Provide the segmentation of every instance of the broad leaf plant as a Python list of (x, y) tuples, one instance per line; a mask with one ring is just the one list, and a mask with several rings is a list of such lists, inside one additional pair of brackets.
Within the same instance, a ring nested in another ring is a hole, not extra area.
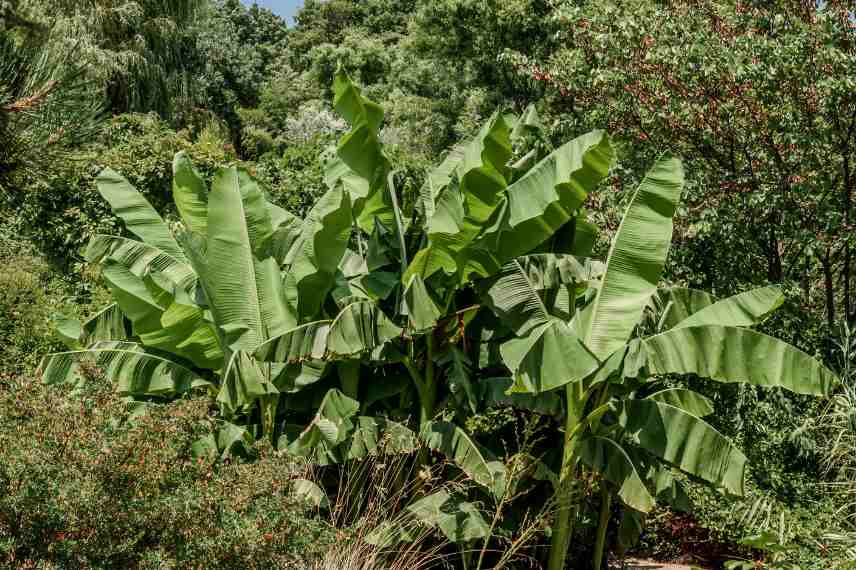
[[(378, 137), (384, 114), (340, 71), (334, 81), (334, 106), (350, 125), (325, 168), (328, 189), (302, 221), (273, 203), (247, 170), (234, 166), (219, 168), (208, 187), (185, 154), (175, 156), (172, 193), (178, 218), (168, 223), (121, 174), (106, 169), (98, 178), (98, 190), (133, 237), (98, 235), (91, 240), (85, 257), (99, 266), (115, 302), (85, 323), (61, 318), (58, 329), (70, 350), (46, 356), (40, 367), (47, 383), (80, 383), (97, 367), (130, 399), (146, 402), (192, 394), (209, 394), (219, 410), (219, 430), (196, 446), (199, 454), (228, 454), (234, 445), (261, 437), (321, 465), (361, 459), (380, 450), (413, 451), (419, 444), (444, 455), (487, 493), (501, 496), (507, 483), (502, 462), (454, 420), (500, 402), (564, 418), (561, 460), (552, 469), (560, 506), (554, 526), (549, 569), (562, 569), (580, 502), (577, 480), (585, 468), (605, 482), (595, 565), (598, 569), (612, 500), (626, 507), (621, 534), (630, 535), (657, 500), (678, 501), (683, 495), (673, 468), (732, 493), (742, 493), (746, 458), (703, 419), (714, 410), (704, 397), (684, 388), (668, 388), (660, 379), (676, 373), (824, 395), (837, 378), (805, 352), (750, 329), (783, 302), (778, 288), (764, 288), (719, 301), (701, 291), (658, 287), (671, 240), (672, 220), (684, 186), (681, 162), (668, 156), (657, 162), (632, 197), (605, 263), (590, 258), (598, 229), (587, 219), (584, 204), (614, 163), (614, 150), (606, 133), (593, 131), (547, 152), (534, 108), (519, 116), (495, 113), (473, 138), (452, 149), (413, 196), (403, 196), (396, 186), (396, 173)], [(443, 490), (414, 503), (408, 510), (455, 541), (481, 538), (489, 531), (474, 505)]]

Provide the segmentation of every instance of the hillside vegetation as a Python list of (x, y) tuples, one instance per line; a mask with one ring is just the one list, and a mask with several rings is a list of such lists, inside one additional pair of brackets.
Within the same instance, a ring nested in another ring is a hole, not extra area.
[(0, 566), (14, 568), (452, 568), (465, 570), (601, 568), (639, 557), (730, 569), (856, 569), (856, 334), (856, 244), (851, 243), (856, 185), (856, 9), (847, 2), (480, 0), (307, 0), (291, 28), (270, 11), (233, 0), (0, 0), (0, 454)]

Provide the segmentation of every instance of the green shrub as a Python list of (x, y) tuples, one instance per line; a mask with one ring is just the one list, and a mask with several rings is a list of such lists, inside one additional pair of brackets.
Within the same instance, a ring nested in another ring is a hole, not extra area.
[(176, 152), (186, 149), (204, 174), (210, 173), (215, 166), (235, 158), (231, 148), (215, 127), (204, 129), (193, 142), (188, 131), (176, 132), (154, 115), (131, 114), (118, 116), (111, 119), (98, 143), (85, 151), (80, 152), (65, 164), (57, 166), (52, 173), (37, 181), (33, 181), (18, 193), (8, 198), (7, 207), (11, 212), (11, 226), (17, 234), (27, 237), (54, 262), (63, 267), (71, 267), (82, 259), (80, 251), (95, 233), (119, 233), (121, 228), (95, 188), (95, 176), (107, 166), (123, 173), (158, 209), (171, 204), (172, 159)]
[(191, 447), (196, 438), (210, 430), (207, 405), (197, 400), (148, 407), (148, 413), (131, 418), (126, 404), (93, 379), (80, 397), (72, 398), (62, 390), (19, 377), (0, 377), (0, 566), (63, 568), (303, 568), (327, 543), (327, 526), (308, 515), (307, 507), (289, 493), (289, 481), (296, 471), (294, 460), (280, 455), (263, 445), (252, 450), (254, 461), (212, 464), (192, 458)]
[(272, 202), (285, 208), (295, 214), (303, 217), (319, 197), (328, 189), (324, 182), (324, 161), (320, 156), (331, 141), (323, 137), (316, 137), (303, 144), (288, 145), (280, 158), (269, 154), (261, 158), (253, 170), (253, 174), (267, 186)]
[(0, 273), (0, 350), (3, 356), (0, 362), (0, 373), (31, 371), (44, 351), (57, 348), (52, 335), (52, 329), (49, 319), (51, 314), (60, 304), (59, 296), (51, 293), (59, 287), (58, 280), (51, 275), (49, 267), (42, 259), (35, 255), (24, 245), (0, 235), (0, 263), (4, 269)]

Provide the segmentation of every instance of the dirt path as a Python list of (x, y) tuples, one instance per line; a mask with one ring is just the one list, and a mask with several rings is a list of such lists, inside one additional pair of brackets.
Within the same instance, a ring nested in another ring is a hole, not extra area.
[[(626, 570), (690, 570), (695, 567), (687, 565), (641, 560), (634, 560), (636, 559), (627, 561)], [(616, 570), (621, 569), (620, 564), (613, 567)], [(699, 568), (697, 565), (695, 568)]]

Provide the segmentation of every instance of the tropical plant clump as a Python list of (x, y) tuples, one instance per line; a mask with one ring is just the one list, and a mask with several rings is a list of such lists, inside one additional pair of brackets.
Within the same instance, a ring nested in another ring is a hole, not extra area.
[[(196, 457), (227, 458), (261, 439), (319, 465), (353, 465), (381, 453), (414, 453), (417, 474), (433, 460), (426, 449), (445, 457), (470, 486), (432, 490), (415, 486), (405, 513), (465, 548), (493, 534), (478, 505), (509, 496), (509, 488), (546, 482), (557, 501), (548, 568), (561, 570), (585, 493), (599, 488), (601, 505), (593, 563), (602, 566), (613, 500), (621, 502), (620, 544), (630, 546), (657, 500), (685, 506), (685, 494), (673, 472), (681, 471), (728, 493), (742, 494), (746, 457), (703, 418), (714, 412), (710, 401), (690, 389), (667, 387), (662, 380), (673, 375), (692, 375), (816, 395), (827, 394), (838, 378), (818, 361), (789, 344), (750, 329), (782, 303), (782, 292), (771, 286), (721, 300), (698, 290), (659, 287), (685, 179), (680, 159), (660, 157), (633, 194), (604, 264), (591, 257), (598, 230), (583, 206), (614, 165), (615, 150), (603, 131), (592, 131), (554, 149), (546, 145), (538, 115), (532, 106), (519, 116), (496, 112), (472, 138), (451, 150), (414, 195), (403, 194), (380, 136), (384, 113), (339, 70), (333, 83), (334, 106), (350, 127), (325, 164), (326, 190), (302, 221), (274, 203), (247, 170), (230, 165), (215, 172), (209, 188), (183, 152), (174, 157), (172, 191), (177, 218), (165, 220), (120, 173), (107, 169), (97, 178), (99, 192), (135, 238), (100, 234), (91, 240), (85, 257), (99, 265), (115, 302), (84, 323), (65, 318), (58, 330), (71, 350), (46, 356), (40, 368), (46, 381), (84, 390), (93, 365), (115, 383), (119, 394), (149, 409), (175, 398), (206, 395), (217, 410), (215, 428), (193, 444)], [(499, 442), (479, 443), (464, 427), (468, 418), (499, 403), (562, 419), (565, 432), (553, 432), (553, 451), (525, 457), (527, 469), (510, 471)], [(403, 523), (366, 537), (375, 544), (391, 545), (414, 538)]]

